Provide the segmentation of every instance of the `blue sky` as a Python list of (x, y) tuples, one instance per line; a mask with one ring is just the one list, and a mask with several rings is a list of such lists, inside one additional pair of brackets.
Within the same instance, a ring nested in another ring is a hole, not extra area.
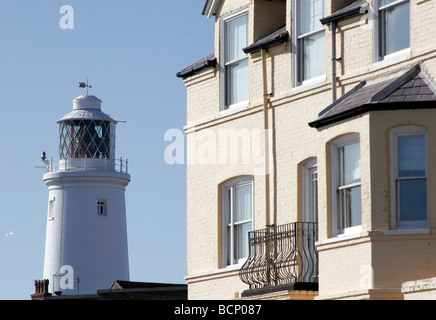
[[(127, 122), (118, 124), (116, 158), (129, 159), (129, 171), (132, 179), (126, 191), (130, 273), (132, 281), (183, 283), (186, 272), (186, 171), (184, 165), (169, 166), (164, 160), (164, 152), (169, 143), (164, 141), (165, 131), (174, 128), (181, 130), (186, 123), (186, 90), (182, 80), (174, 75), (183, 68), (213, 52), (213, 21), (200, 14), (206, 0), (170, 1), (131, 0), (127, 1), (101, 0), (86, 1), (82, 0), (15, 0), (2, 3), (0, 14), (0, 106), (2, 123), (0, 127), (1, 170), (0, 179), (0, 299), (29, 299), (34, 290), (33, 281), (42, 278), (44, 253), (48, 192), (42, 178), (44, 171), (39, 155), (44, 150), (49, 157), (58, 158), (58, 119), (72, 110), (72, 100), (84, 92), (77, 84), (89, 77), (90, 92), (103, 100), (102, 110), (116, 119)], [(62, 29), (59, 23), (64, 15), (59, 12), (62, 5), (70, 5), (74, 11), (74, 29)], [(15, 230), (11, 237), (5, 235)]]

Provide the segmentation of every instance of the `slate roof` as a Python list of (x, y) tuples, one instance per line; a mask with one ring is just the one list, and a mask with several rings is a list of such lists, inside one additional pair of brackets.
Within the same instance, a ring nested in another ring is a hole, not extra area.
[(398, 76), (387, 79), (380, 79), (368, 82), (363, 81), (347, 93), (332, 104), (320, 112), (317, 119), (308, 124), (312, 127), (317, 128), (365, 113), (371, 111), (428, 108), (436, 108), (436, 86), (427, 74), (418, 65)]
[(202, 11), (202, 14), (207, 16), (209, 18), (214, 15), (215, 15), (217, 10), (222, 4), (223, 0), (207, 0)]
[[(288, 41), (289, 36), (285, 25), (261, 39), (246, 48), (242, 49), (246, 54), (254, 52), (258, 50), (265, 49), (278, 44)], [(183, 78), (183, 79), (196, 73), (207, 67), (215, 67), (217, 63), (217, 60), (214, 53), (213, 53), (185, 68), (176, 74), (177, 77)]]
[(261, 39), (255, 42), (251, 45), (242, 50), (246, 53), (251, 53), (262, 49), (266, 49), (272, 46), (283, 43), (288, 41), (289, 36), (285, 26), (283, 26)]
[(176, 74), (176, 76), (181, 78), (185, 78), (194, 74), (209, 66), (214, 67), (215, 67), (217, 62), (214, 52), (206, 57), (200, 60), (185, 68)]
[(320, 20), (322, 24), (327, 24), (331, 22), (337, 22), (341, 20), (353, 17), (365, 13), (365, 8), (369, 7), (366, 1), (367, 0), (357, 0), (353, 2), (353, 3), (338, 10), (329, 16), (325, 17), (321, 19)]
[(136, 288), (134, 289), (141, 288), (159, 288), (178, 287), (186, 287), (186, 285), (184, 284), (180, 284), (160, 283), (138, 282), (132, 281), (116, 280), (113, 284), (111, 288), (112, 290), (117, 289), (129, 289)]

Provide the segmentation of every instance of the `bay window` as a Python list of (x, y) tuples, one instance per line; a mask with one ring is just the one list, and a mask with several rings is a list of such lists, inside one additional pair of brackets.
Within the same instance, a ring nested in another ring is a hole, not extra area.
[(391, 152), (392, 156), (391, 163), (391, 206), (393, 211), (392, 215), (393, 219), (392, 223), (394, 228), (406, 228), (427, 227), (427, 136), (425, 128), (417, 126), (403, 126), (391, 130), (390, 135)]
[(349, 134), (335, 140), (331, 145), (332, 197), (332, 209), (333, 235), (356, 232), (360, 230), (362, 221), (361, 216), (361, 181), (360, 158), (360, 143), (358, 134)]

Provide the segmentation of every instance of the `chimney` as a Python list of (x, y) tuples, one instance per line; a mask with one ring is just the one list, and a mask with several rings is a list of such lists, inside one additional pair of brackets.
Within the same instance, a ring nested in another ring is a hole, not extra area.
[(49, 280), (45, 279), (43, 280), (35, 280), (34, 284), (35, 288), (35, 293), (31, 295), (32, 300), (43, 300), (47, 297), (52, 296), (51, 292), (50, 294), (49, 291)]

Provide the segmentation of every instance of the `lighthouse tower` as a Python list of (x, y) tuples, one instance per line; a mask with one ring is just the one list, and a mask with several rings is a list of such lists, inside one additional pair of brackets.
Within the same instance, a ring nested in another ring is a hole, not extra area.
[(100, 289), (108, 289), (115, 280), (129, 280), (125, 196), (125, 189), (130, 181), (130, 176), (127, 171), (127, 161), (115, 159), (115, 130), (117, 122), (101, 111), (102, 100), (86, 93), (73, 100), (73, 111), (59, 120), (59, 161), (43, 159), (48, 166), (43, 178), (49, 192), (44, 271), (44, 279), (50, 280), (49, 290), (53, 293), (60, 291), (64, 294), (94, 294)]

